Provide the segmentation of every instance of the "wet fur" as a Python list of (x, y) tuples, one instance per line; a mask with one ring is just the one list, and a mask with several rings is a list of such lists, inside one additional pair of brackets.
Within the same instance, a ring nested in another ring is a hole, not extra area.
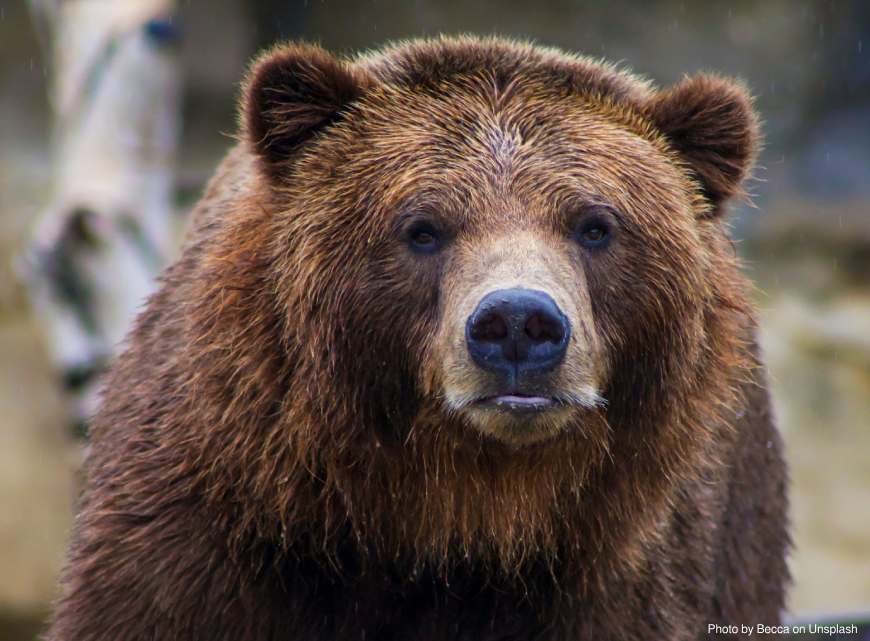
[[(166, 274), (107, 381), (105, 401), (93, 427), (85, 490), (48, 639), (56, 641), (111, 639), (706, 639), (707, 623), (778, 622), (787, 578), (785, 472), (754, 339), (755, 323), (721, 213), (751, 165), (759, 136), (749, 97), (737, 84), (705, 75), (662, 92), (614, 67), (530, 45), (468, 38), (405, 43), (346, 62), (307, 45), (285, 45), (262, 56), (247, 78), (240, 143), (227, 157), (199, 205), (183, 256)], [(478, 251), (525, 231), (559, 256), (559, 287), (578, 276), (572, 322), (586, 327), (591, 366), (566, 374), (566, 386), (594, 380), (607, 406), (572, 410), (553, 427), (553, 437), (527, 444), (493, 436), (444, 400), (452, 303), (479, 281)], [(563, 234), (577, 197), (609, 197), (624, 215), (619, 244), (598, 262), (580, 258)], [(393, 243), (400, 212), (424, 211), (444, 217), (458, 239), (449, 263), (414, 261)]]

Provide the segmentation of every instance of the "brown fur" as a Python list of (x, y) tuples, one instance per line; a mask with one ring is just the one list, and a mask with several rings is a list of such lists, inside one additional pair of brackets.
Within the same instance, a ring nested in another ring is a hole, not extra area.
[[(739, 85), (704, 75), (663, 91), (602, 63), (501, 39), (445, 38), (403, 44), (347, 62), (311, 46), (290, 44), (265, 54), (249, 73), (242, 113), (242, 136), (201, 200), (183, 257), (169, 270), (109, 378), (103, 408), (95, 422), (85, 490), (49, 640), (148, 639), (706, 639), (707, 624), (778, 622), (786, 579), (785, 473), (754, 342), (755, 323), (720, 213), (750, 167), (759, 134), (748, 96)], [(492, 383), (469, 364), (459, 330), (475, 299), (500, 283), (546, 286), (575, 327), (566, 361), (546, 384), (578, 400), (530, 424), (476, 410), (468, 401)], [(578, 217), (603, 202), (617, 214), (619, 227), (610, 246), (596, 255), (582, 251), (570, 236)], [(399, 239), (409, 218), (436, 220), (449, 242), (438, 256), (413, 256)]]

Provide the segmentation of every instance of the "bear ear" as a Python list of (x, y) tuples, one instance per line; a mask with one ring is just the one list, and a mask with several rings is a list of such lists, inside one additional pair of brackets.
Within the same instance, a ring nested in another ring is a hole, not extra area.
[(242, 112), (244, 134), (266, 169), (272, 175), (280, 174), (285, 164), (303, 144), (319, 130), (337, 120), (348, 105), (363, 95), (370, 82), (364, 74), (349, 63), (338, 59), (319, 47), (305, 44), (288, 44), (276, 48), (264, 54), (253, 64), (245, 85)]
[(708, 217), (715, 217), (721, 214), (725, 201), (741, 192), (741, 184), (752, 166), (759, 146), (759, 125), (750, 94), (740, 82), (705, 74), (685, 78), (675, 85), (657, 93), (648, 105), (650, 117), (693, 172), (711, 206)]

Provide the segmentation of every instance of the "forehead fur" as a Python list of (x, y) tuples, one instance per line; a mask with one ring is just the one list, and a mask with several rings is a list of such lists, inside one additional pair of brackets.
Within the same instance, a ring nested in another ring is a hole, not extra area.
[(418, 93), (440, 93), (447, 89), (456, 89), (455, 81), (460, 79), (484, 81), (493, 98), (510, 96), (519, 85), (544, 87), (548, 90), (541, 98), (548, 99), (555, 95), (568, 96), (596, 106), (597, 111), (654, 142), (665, 151), (668, 147), (655, 125), (648, 117), (647, 108), (657, 91), (651, 82), (605, 61), (527, 42), (515, 41), (495, 37), (483, 38), (469, 36), (443, 37), (399, 42), (387, 48), (361, 55), (355, 62), (355, 67), (374, 78), (383, 86), (409, 89)]
[[(333, 135), (343, 126), (356, 133), (360, 118), (386, 116), (363, 107), (400, 107), (412, 113), (424, 97), (447, 96), (458, 107), (463, 89), (479, 92), (498, 113), (522, 87), (529, 122), (536, 124), (534, 117), (546, 102), (572, 98), (577, 102), (561, 104), (566, 113), (576, 109), (577, 104), (589, 106), (597, 114), (652, 142), (688, 180), (683, 186), (695, 195), (696, 214), (718, 216), (727, 200), (742, 193), (740, 185), (752, 167), (760, 136), (751, 96), (742, 83), (707, 74), (688, 77), (666, 91), (659, 91), (647, 81), (609, 63), (527, 43), (495, 38), (463, 36), (401, 42), (350, 60), (336, 58), (312, 45), (287, 44), (263, 55), (254, 65), (249, 75), (243, 108), (248, 142), (260, 158), (262, 168), (280, 184), (292, 171), (295, 157), (305, 142), (327, 128)], [(451, 118), (457, 131), (485, 110)], [(544, 87), (537, 101), (528, 87)], [(400, 137), (392, 141), (400, 149), (405, 142)], [(329, 158), (315, 164), (323, 167)]]
[(435, 39), (400, 42), (382, 50), (362, 55), (356, 63), (384, 83), (414, 87), (436, 87), (442, 82), (458, 75), (472, 75), (484, 72), (491, 74), (499, 87), (504, 88), (518, 77), (540, 80), (555, 88), (582, 94), (596, 95), (639, 110), (652, 94), (652, 87), (647, 81), (619, 69), (608, 63), (581, 56), (566, 53), (560, 50), (497, 38), (481, 38), (462, 36), (454, 38), (442, 37)]
[(550, 226), (579, 202), (602, 201), (644, 217), (647, 211), (665, 215), (679, 211), (687, 214), (704, 206), (694, 198), (696, 188), (665, 141), (630, 109), (610, 102), (561, 91), (540, 80), (520, 76), (522, 81), (500, 88), (495, 86), (491, 71), (476, 70), (472, 75), (453, 76), (427, 91), (405, 85), (380, 84), (357, 103), (344, 121), (338, 123), (299, 159), (299, 172), (290, 179), (295, 193), (309, 206), (314, 198), (327, 204), (323, 209), (307, 206), (308, 216), (336, 218), (336, 211), (347, 212), (342, 224), (366, 228), (370, 233), (393, 222), (396, 214), (417, 210), (440, 214), (458, 228), (485, 226), (499, 220), (523, 227), (543, 220)]
[[(659, 152), (668, 165), (683, 167), (680, 159), (643, 111), (654, 92), (649, 82), (609, 64), (547, 48), (495, 38), (443, 38), (404, 42), (360, 56), (352, 65), (359, 74), (372, 79), (364, 96), (350, 108), (346, 118), (332, 127), (327, 145), (309, 149), (301, 164), (311, 170), (322, 169), (334, 179), (352, 170), (347, 161), (353, 160), (357, 171), (366, 171), (368, 186), (374, 189), (379, 177), (390, 181), (395, 196), (402, 175), (408, 174), (418, 193), (425, 192), (427, 176), (435, 179), (449, 165), (452, 175), (464, 167), (470, 170), (462, 186), (451, 183), (449, 191), (458, 195), (462, 187), (491, 174), (491, 167), (476, 166), (511, 159), (521, 144), (526, 154), (538, 150), (532, 167), (560, 174), (582, 159), (584, 149), (598, 138), (602, 148), (617, 144), (625, 161), (606, 164), (612, 168), (625, 164), (641, 169), (650, 152)], [(590, 121), (618, 126), (589, 128)], [(696, 186), (689, 181), (680, 186), (694, 193)], [(671, 173), (672, 169), (656, 162), (659, 168)], [(305, 170), (306, 182), (313, 174)], [(418, 173), (427, 167), (435, 171)]]

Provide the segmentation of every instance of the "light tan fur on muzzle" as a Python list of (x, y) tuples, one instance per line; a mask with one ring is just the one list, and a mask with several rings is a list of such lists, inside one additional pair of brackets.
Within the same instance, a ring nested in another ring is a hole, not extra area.
[[(588, 292), (582, 267), (569, 261), (569, 251), (559, 252), (566, 240), (545, 238), (541, 233), (521, 231), (486, 240), (470, 240), (459, 248), (450, 268), (451, 276), (444, 280), (452, 285), (444, 294), (440, 328), (432, 348), (437, 357), (430, 360), (440, 371), (432, 373), (441, 386), (441, 393), (448, 410), (465, 416), (479, 430), (494, 437), (519, 444), (546, 439), (562, 430), (579, 409), (586, 411), (602, 407), (605, 401), (598, 392), (604, 373)], [(475, 402), (485, 397), (504, 393), (493, 375), (477, 366), (469, 355), (465, 330), (468, 319), (484, 296), (493, 291), (513, 288), (539, 290), (551, 296), (570, 323), (571, 335), (564, 361), (537, 383), (546, 394), (561, 403), (553, 409), (534, 416), (517, 417), (477, 406)]]

